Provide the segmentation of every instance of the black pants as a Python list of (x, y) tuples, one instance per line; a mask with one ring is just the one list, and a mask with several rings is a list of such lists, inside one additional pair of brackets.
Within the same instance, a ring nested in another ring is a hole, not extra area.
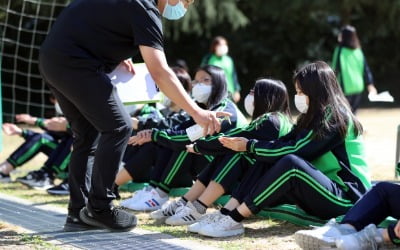
[(239, 153), (234, 153), (221, 156), (216, 156), (208, 166), (199, 173), (198, 179), (204, 186), (208, 186), (209, 182), (212, 180), (217, 183), (221, 185), (226, 193), (231, 193), (234, 188), (239, 182), (251, 166), (252, 164), (244, 157)]
[(151, 178), (151, 175), (153, 167), (156, 163), (158, 156), (158, 150), (157, 150), (159, 146), (154, 143), (150, 142), (139, 146), (128, 146), (123, 159), (125, 164), (124, 167), (125, 169), (130, 175), (133, 178), (132, 181), (137, 182), (149, 182)]
[(68, 167), (70, 159), (73, 140), (73, 136), (67, 136), (69, 137), (64, 137), (60, 142), (59, 144), (50, 155), (48, 159), (44, 164), (45, 165), (42, 167), (42, 171), (43, 170), (55, 177), (63, 179), (66, 179), (68, 174)]
[(323, 219), (327, 219), (345, 214), (351, 208), (353, 204), (341, 187), (331, 180), (320, 171), (311, 165), (312, 164), (297, 156), (293, 155), (286, 155), (272, 166), (259, 178), (257, 182), (253, 182), (251, 191), (244, 199), (245, 203), (254, 214), (258, 213), (262, 208), (268, 207), (272, 207), (283, 204), (295, 204), (311, 215), (313, 215)]
[(266, 172), (270, 167), (268, 164), (261, 163), (259, 162), (255, 162), (255, 164), (250, 167), (248, 167), (247, 171), (243, 174), (242, 179), (239, 185), (235, 187), (235, 188), (232, 192), (231, 196), (236, 199), (239, 203), (242, 203), (246, 197), (247, 196), (248, 196), (254, 187), (254, 186), (258, 181)]
[(365, 194), (347, 213), (341, 223), (348, 223), (354, 226), (358, 231), (362, 229), (366, 226), (372, 223), (377, 225), (381, 223), (386, 217), (391, 216), (397, 219), (400, 219), (400, 186), (396, 184), (384, 182), (381, 182), (372, 187), (372, 189)]
[(94, 160), (91, 181), (91, 188), (89, 194), (88, 201), (95, 209), (109, 209), (112, 201), (115, 197), (112, 191), (114, 182), (122, 156), (127, 144), (128, 139), (131, 133), (131, 121), (109, 78), (102, 70), (102, 65), (95, 60), (91, 59), (76, 58), (69, 56), (60, 55), (53, 51), (41, 51), (39, 65), (42, 75), (52, 91), (71, 126), (74, 136), (73, 150), (70, 161), (69, 172), (70, 195), (69, 210), (73, 214), (85, 205), (85, 177), (89, 155), (95, 148)]
[[(151, 183), (157, 183), (157, 186), (165, 192), (169, 192), (171, 188), (182, 187), (188, 187), (192, 186), (193, 182), (197, 177), (198, 174), (208, 165), (211, 160), (204, 156), (195, 154), (189, 153), (185, 151), (170, 151), (161, 147), (161, 152), (158, 152), (159, 159), (154, 167), (153, 172), (151, 175)], [(166, 162), (163, 158), (168, 160)], [(162, 152), (163, 156), (161, 154)]]

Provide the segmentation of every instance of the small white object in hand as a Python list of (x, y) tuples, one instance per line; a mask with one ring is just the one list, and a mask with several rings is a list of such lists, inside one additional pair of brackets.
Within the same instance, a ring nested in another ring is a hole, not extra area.
[(393, 97), (389, 92), (390, 91), (383, 91), (383, 92), (376, 94), (369, 94), (368, 97), (370, 102), (394, 102), (394, 98)]

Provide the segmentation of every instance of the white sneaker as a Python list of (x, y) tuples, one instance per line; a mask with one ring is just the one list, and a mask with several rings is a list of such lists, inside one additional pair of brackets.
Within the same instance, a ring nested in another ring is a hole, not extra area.
[(295, 232), (294, 237), (296, 242), (301, 248), (306, 249), (311, 249), (332, 248), (336, 248), (336, 242), (335, 242), (337, 238), (343, 235), (354, 233), (356, 232), (356, 230), (343, 225), (338, 224), (334, 218), (327, 223), (321, 227), (317, 227), (311, 230), (302, 230)]
[(177, 208), (180, 207), (184, 206), (184, 204), (179, 200), (173, 200), (171, 201), (166, 203), (159, 209), (150, 213), (150, 217), (156, 220), (164, 220), (169, 217), (172, 216), (176, 213)]
[(166, 202), (167, 202), (169, 197), (167, 196), (163, 198), (161, 197), (155, 189), (151, 189), (151, 190), (144, 193), (137, 199), (136, 198), (135, 202), (131, 202), (125, 205), (126, 208), (137, 211), (153, 211), (161, 208), (162, 205)]
[(132, 204), (136, 203), (136, 201), (140, 199), (146, 192), (150, 192), (152, 190), (147, 190), (147, 187), (144, 187), (144, 188), (133, 193), (131, 198), (126, 199), (121, 201), (120, 204), (122, 207), (126, 207), (127, 208)]
[(216, 221), (206, 225), (201, 228), (198, 233), (201, 235), (218, 238), (221, 237), (227, 237), (239, 235), (244, 233), (244, 228), (243, 224), (235, 221), (229, 216), (220, 214), (219, 220), (216, 220)]
[(171, 216), (166, 219), (165, 223), (171, 225), (187, 225), (195, 223), (202, 216), (193, 205), (190, 201), (188, 201), (185, 206), (178, 207), (174, 215)]
[(222, 215), (219, 210), (216, 211), (212, 213), (206, 214), (205, 214), (196, 222), (192, 224), (187, 227), (187, 231), (193, 233), (197, 233), (199, 232), (201, 228), (218, 220), (219, 220), (220, 215)]
[(378, 249), (379, 245), (383, 243), (383, 238), (381, 234), (374, 224), (371, 224), (366, 227), (360, 231), (352, 234), (345, 235), (341, 237), (336, 240), (336, 245), (338, 249), (347, 250), (363, 250)]

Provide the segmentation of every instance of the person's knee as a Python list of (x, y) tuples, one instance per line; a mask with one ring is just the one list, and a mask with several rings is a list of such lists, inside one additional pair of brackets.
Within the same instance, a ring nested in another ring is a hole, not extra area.
[(39, 133), (36, 133), (31, 136), (31, 140), (36, 141), (41, 141), (46, 139), (46, 137), (44, 133), (43, 134)]
[(278, 168), (286, 171), (297, 168), (299, 161), (301, 158), (293, 154), (289, 154), (284, 156), (279, 160), (277, 161), (275, 165), (280, 167)]
[(374, 186), (373, 187), (371, 191), (379, 193), (382, 196), (390, 196), (394, 193), (392, 192), (400, 193), (400, 186), (399, 186), (396, 184), (391, 183), (387, 182), (382, 182), (378, 183)]
[(111, 130), (110, 133), (111, 133), (115, 136), (122, 137), (128, 137), (130, 136), (132, 132), (132, 128), (131, 123), (127, 122), (129, 121), (124, 121), (117, 127)]
[(79, 148), (92, 148), (95, 141), (98, 136), (98, 132), (94, 129), (90, 130), (87, 130), (86, 133), (82, 134), (83, 133), (74, 133), (74, 138), (73, 147), (75, 150)]

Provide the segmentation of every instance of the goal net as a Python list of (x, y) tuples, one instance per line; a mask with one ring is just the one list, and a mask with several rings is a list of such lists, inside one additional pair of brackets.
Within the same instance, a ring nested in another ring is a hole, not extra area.
[(3, 121), (14, 122), (15, 114), (22, 113), (28, 113), (35, 116), (42, 117), (54, 116), (54, 108), (50, 101), (50, 92), (40, 75), (38, 67), (38, 56), (40, 47), (56, 18), (64, 8), (72, 0), (0, 0), (0, 32), (1, 38), (0, 42), (1, 54), (1, 71), (2, 97)]

